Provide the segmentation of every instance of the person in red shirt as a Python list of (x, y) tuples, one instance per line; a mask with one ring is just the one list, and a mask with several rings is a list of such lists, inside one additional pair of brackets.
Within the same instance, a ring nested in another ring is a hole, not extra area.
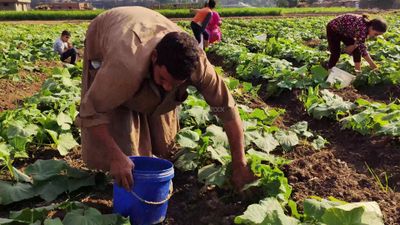
[(206, 30), (206, 28), (210, 21), (212, 17), (212, 10), (215, 6), (216, 4), (215, 0), (209, 0), (206, 6), (199, 10), (197, 10), (196, 14), (191, 23), (191, 27), (195, 37), (199, 44), (200, 42), (201, 44), (201, 35), (203, 35), (204, 47), (208, 46), (209, 35)]
[(329, 48), (331, 55), (327, 66), (329, 70), (336, 65), (340, 57), (341, 51), (341, 42), (343, 42), (346, 46), (345, 52), (353, 56), (356, 72), (361, 71), (361, 57), (363, 57), (369, 64), (372, 69), (376, 69), (377, 66), (369, 55), (365, 42), (368, 37), (376, 37), (383, 34), (387, 31), (387, 25), (385, 21), (381, 19), (375, 19), (369, 20), (367, 15), (362, 15), (344, 14), (330, 21), (327, 26), (327, 36)]

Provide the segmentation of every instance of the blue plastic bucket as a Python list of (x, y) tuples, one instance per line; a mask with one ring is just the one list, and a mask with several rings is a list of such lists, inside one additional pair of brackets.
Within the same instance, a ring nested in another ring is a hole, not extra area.
[(135, 166), (133, 172), (134, 184), (131, 192), (128, 192), (123, 188), (114, 183), (113, 194), (113, 202), (114, 212), (126, 217), (126, 216), (130, 216), (130, 221), (132, 225), (148, 225), (161, 223), (165, 219), (168, 205), (168, 200), (172, 194), (172, 179), (174, 176), (173, 164), (166, 160), (152, 157), (132, 156), (129, 158), (134, 162)]

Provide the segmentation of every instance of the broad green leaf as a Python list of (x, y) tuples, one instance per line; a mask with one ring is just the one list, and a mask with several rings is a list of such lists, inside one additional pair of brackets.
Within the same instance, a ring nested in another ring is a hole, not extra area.
[(300, 143), (296, 133), (292, 131), (287, 131), (279, 130), (281, 131), (277, 131), (274, 135), (276, 139), (283, 148), (285, 150), (290, 150), (290, 149)]
[(306, 121), (301, 121), (291, 126), (290, 129), (299, 135), (301, 135), (307, 138), (313, 137), (313, 135), (312, 133), (308, 131), (308, 122)]
[(63, 193), (68, 191), (68, 177), (64, 176), (59, 175), (61, 176), (56, 176), (51, 178), (51, 179), (37, 183), (34, 185), (34, 189), (38, 196), (39, 194), (42, 199), (43, 199), (48, 202), (50, 202), (57, 198), (58, 196), (59, 195)]
[(34, 190), (33, 189), (31, 184), (20, 183), (12, 184), (8, 182), (4, 181), (0, 181), (0, 194), (1, 192), (0, 199), (0, 204), (3, 205), (7, 205), (11, 203), (17, 202), (22, 200), (29, 199), (35, 196), (36, 195)]
[(218, 166), (214, 164), (210, 164), (199, 169), (198, 174), (198, 180), (208, 185), (216, 185), (219, 187), (223, 187), (223, 186), (227, 180), (226, 173), (226, 167), (224, 166)]
[(314, 149), (319, 150), (325, 147), (327, 143), (328, 144), (329, 142), (327, 140), (322, 137), (318, 135), (317, 138), (312, 141), (311, 145)]
[(66, 175), (67, 169), (69, 167), (66, 163), (66, 162), (59, 160), (38, 160), (33, 164), (28, 166), (25, 170), (26, 174), (31, 176), (35, 182), (44, 181), (56, 176), (61, 175)]
[(179, 169), (183, 171), (191, 171), (196, 169), (198, 165), (198, 156), (195, 152), (187, 151), (181, 155), (175, 162), (174, 165)]
[(246, 153), (251, 157), (257, 157), (261, 159), (261, 161), (266, 161), (270, 163), (275, 166), (279, 166), (283, 165), (288, 164), (292, 161), (282, 157), (276, 156), (275, 155), (262, 152), (254, 150), (255, 149), (249, 149)]
[(211, 158), (218, 161), (219, 162), (224, 165), (228, 163), (230, 160), (230, 153), (225, 147), (221, 146), (214, 147), (210, 146), (208, 146), (207, 149), (207, 151), (211, 153)]
[(240, 86), (240, 81), (236, 79), (229, 78), (226, 83), (227, 83), (227, 85), (230, 90), (234, 90), (234, 89), (238, 88), (239, 84)]
[(8, 128), (7, 131), (7, 137), (10, 139), (19, 136), (23, 137), (27, 137), (29, 136), (28, 133), (25, 133), (24, 128), (26, 126), (26, 122), (24, 121), (19, 120), (15, 120), (10, 123)]
[(71, 125), (73, 122), (70, 116), (62, 112), (57, 115), (57, 123), (61, 128), (63, 130), (69, 130), (71, 127)]
[(200, 138), (199, 134), (193, 131), (188, 127), (181, 130), (177, 135), (177, 142), (181, 148), (188, 148), (193, 149), (197, 147), (198, 145), (197, 141), (198, 142)]
[(221, 127), (215, 125), (211, 125), (206, 128), (206, 135), (210, 136), (210, 137), (213, 142), (214, 146), (223, 145), (221, 146), (226, 146), (229, 144), (228, 139), (226, 134)]
[(375, 202), (362, 202), (358, 203), (351, 203), (333, 207), (326, 210), (326, 211), (322, 217), (322, 221), (328, 225), (384, 225), (383, 216), (378, 204)]
[(327, 79), (328, 75), (329, 75), (327, 70), (323, 67), (319, 65), (315, 66), (314, 65), (311, 69), (311, 73), (313, 78), (316, 84), (321, 83), (322, 83)]
[(85, 170), (75, 168), (68, 166), (67, 171), (67, 176), (70, 178), (74, 178), (78, 179), (82, 178), (86, 178), (90, 176), (92, 176), (90, 175), (92, 174), (87, 171), (83, 171)]
[(263, 134), (262, 136), (254, 140), (253, 143), (261, 150), (267, 153), (269, 153), (275, 149), (279, 144), (279, 142), (274, 138), (272, 134)]
[(62, 221), (64, 225), (96, 225), (103, 224), (103, 217), (101, 213), (97, 210), (93, 208), (89, 208), (85, 209), (80, 209), (74, 210), (68, 213)]
[(12, 219), (25, 222), (29, 224), (35, 223), (37, 221), (43, 221), (47, 216), (49, 211), (54, 209), (55, 207), (56, 206), (52, 205), (47, 207), (30, 208), (26, 208), (20, 211), (15, 211), (10, 212), (10, 216), (8, 216)]
[(209, 110), (200, 106), (196, 105), (190, 109), (186, 111), (191, 117), (193, 117), (197, 124), (198, 125), (206, 124), (209, 120)]
[(243, 224), (264, 225), (297, 225), (301, 223), (297, 219), (286, 216), (281, 205), (279, 203), (276, 198), (266, 198), (259, 203), (250, 205), (246, 210), (242, 216), (238, 216), (234, 219), (235, 224)]
[(340, 205), (340, 203), (336, 202), (328, 201), (324, 199), (320, 200), (321, 201), (314, 199), (306, 199), (304, 202), (304, 213), (306, 220), (313, 220), (322, 221), (322, 217), (326, 211), (328, 209), (332, 207)]
[(10, 157), (11, 148), (12, 147), (3, 142), (0, 142), (0, 159), (0, 163), (2, 163), (1, 161), (4, 160), (4, 161), (8, 161)]
[(298, 211), (296, 202), (292, 200), (289, 200), (288, 203), (288, 205), (291, 211), (292, 216), (296, 218), (296, 219), (300, 219), (302, 216)]
[(93, 175), (91, 176), (85, 177), (77, 179), (71, 179), (73, 178), (68, 179), (68, 191), (71, 192), (77, 190), (82, 187), (89, 186), (93, 186), (96, 184), (95, 180), (95, 176)]
[(268, 116), (267, 115), (265, 111), (265, 110), (257, 108), (255, 109), (254, 109), (252, 113), (248, 116), (251, 118), (254, 118), (262, 121), (263, 120), (267, 119)]
[(8, 142), (9, 144), (15, 148), (15, 149), (23, 152), (26, 151), (26, 146), (29, 141), (29, 138), (21, 136), (16, 136), (14, 137), (9, 139)]
[(4, 218), (0, 218), (0, 225), (12, 225), (13, 222), (15, 222), (15, 220), (11, 219)]
[(46, 129), (46, 131), (50, 136), (55, 144), (58, 144), (58, 133), (56, 131), (48, 129)]
[(57, 145), (57, 149), (60, 153), (60, 154), (64, 156), (68, 154), (69, 150), (70, 150), (76, 146), (80, 145), (75, 141), (75, 140), (72, 134), (73, 133), (64, 133), (59, 135), (59, 139)]
[(45, 218), (44, 225), (63, 225), (62, 220), (61, 222), (60, 218), (56, 218), (52, 219), (51, 218), (47, 218), (46, 220)]

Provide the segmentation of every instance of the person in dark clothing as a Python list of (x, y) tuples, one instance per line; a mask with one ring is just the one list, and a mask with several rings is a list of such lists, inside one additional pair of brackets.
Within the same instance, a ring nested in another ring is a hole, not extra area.
[(341, 51), (341, 41), (346, 45), (345, 52), (353, 56), (356, 72), (361, 71), (361, 57), (363, 57), (369, 64), (372, 69), (376, 69), (377, 66), (370, 56), (365, 45), (365, 42), (368, 37), (376, 37), (383, 34), (387, 31), (387, 25), (385, 21), (381, 19), (377, 19), (369, 20), (367, 15), (359, 15), (347, 14), (338, 17), (329, 22), (327, 26), (327, 36), (329, 48), (331, 53), (327, 68), (330, 69), (336, 65), (340, 57)]
[(196, 14), (191, 23), (191, 27), (195, 37), (199, 44), (200, 42), (201, 44), (201, 35), (203, 35), (204, 43), (204, 47), (208, 46), (209, 35), (206, 30), (206, 28), (212, 17), (212, 9), (215, 8), (216, 4), (215, 0), (209, 0), (205, 7), (201, 9), (196, 11)]

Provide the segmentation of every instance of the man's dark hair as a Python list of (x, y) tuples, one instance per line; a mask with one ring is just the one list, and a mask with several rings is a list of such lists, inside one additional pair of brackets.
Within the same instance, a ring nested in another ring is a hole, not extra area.
[(198, 43), (193, 37), (188, 34), (184, 32), (171, 32), (166, 35), (161, 40), (156, 47), (157, 57), (156, 64), (161, 66), (162, 65), (166, 66), (167, 71), (171, 74), (174, 79), (180, 80), (184, 80), (188, 79), (192, 75), (199, 65), (199, 52)]
[(216, 4), (215, 0), (209, 0), (208, 5), (209, 8), (211, 9), (215, 8)]
[(62, 30), (61, 36), (71, 36), (71, 33), (69, 31), (65, 30), (63, 32)]

